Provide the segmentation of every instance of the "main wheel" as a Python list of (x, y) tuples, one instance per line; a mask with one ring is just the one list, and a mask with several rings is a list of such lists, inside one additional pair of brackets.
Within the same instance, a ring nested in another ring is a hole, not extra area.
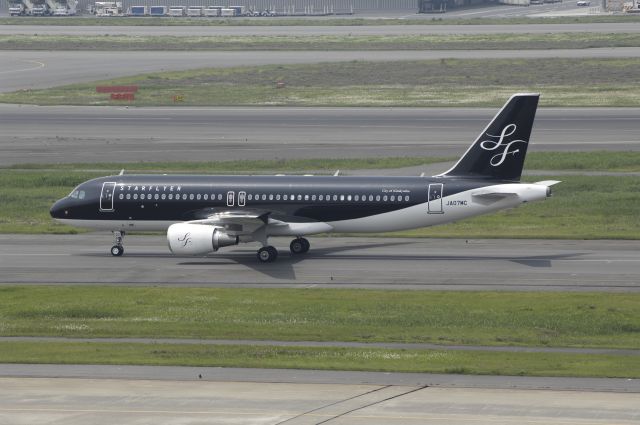
[(267, 246), (262, 248), (257, 251), (257, 257), (259, 261), (264, 263), (273, 262), (275, 261), (278, 255), (278, 254), (277, 250), (273, 247), (271, 246)]
[(305, 238), (300, 238), (301, 243), (302, 241), (303, 247), (303, 251), (301, 252), (305, 253), (309, 251), (310, 247), (310, 242)]
[(118, 245), (114, 245), (111, 249), (111, 252), (112, 256), (122, 256), (124, 252), (124, 248), (122, 246)]
[(295, 238), (290, 244), (290, 250), (292, 254), (302, 254), (308, 252), (309, 248), (310, 248), (310, 244), (308, 240), (304, 238)]
[(290, 250), (292, 254), (301, 254), (305, 252), (304, 250), (305, 246), (302, 240), (302, 239), (299, 238), (292, 240), (290, 244)]

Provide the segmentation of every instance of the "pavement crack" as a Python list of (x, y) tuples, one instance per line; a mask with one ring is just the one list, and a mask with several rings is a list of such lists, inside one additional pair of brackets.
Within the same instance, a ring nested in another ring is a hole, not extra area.
[(322, 421), (316, 423), (316, 425), (319, 425), (327, 423), (336, 419), (347, 415), (356, 411), (369, 407), (400, 397), (428, 388), (428, 384), (405, 392), (388, 397), (384, 399), (373, 402), (344, 412), (340, 414)]
[[(386, 385), (381, 387), (344, 399), (333, 402), (313, 409), (299, 414), (295, 416), (282, 421), (273, 425), (280, 425), (294, 420), (305, 416), (326, 408), (348, 401), (370, 394), (392, 387), (392, 385)], [(356, 408), (352, 410), (357, 410)]]

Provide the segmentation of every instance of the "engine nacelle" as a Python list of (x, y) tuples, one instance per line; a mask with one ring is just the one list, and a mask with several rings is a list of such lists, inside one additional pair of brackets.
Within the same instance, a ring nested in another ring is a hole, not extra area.
[(170, 226), (167, 232), (167, 237), (169, 248), (173, 254), (182, 255), (203, 255), (208, 253), (217, 251), (221, 247), (234, 245), (238, 244), (239, 240), (238, 236), (232, 236), (224, 232), (222, 228), (209, 225), (185, 223), (178, 223)]

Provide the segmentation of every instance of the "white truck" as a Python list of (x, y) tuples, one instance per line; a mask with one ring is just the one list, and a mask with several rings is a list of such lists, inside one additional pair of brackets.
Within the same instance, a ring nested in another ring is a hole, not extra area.
[(18, 1), (14, 0), (9, 2), (9, 12), (10, 16), (22, 16), (26, 14), (26, 10), (25, 5), (21, 2), (23, 1)]
[(203, 6), (189, 6), (187, 10), (187, 16), (192, 17), (198, 17), (203, 16)]
[(211, 17), (216, 17), (220, 16), (220, 11), (223, 7), (215, 6), (209, 6), (204, 8), (204, 16)]
[(48, 2), (52, 11), (52, 15), (57, 16), (71, 16), (76, 15), (77, 11), (77, 6), (78, 0), (48, 0)]
[(169, 6), (168, 16), (175, 17), (180, 17), (185, 16), (185, 7), (183, 6)]
[(97, 16), (101, 17), (118, 16), (123, 16), (123, 11), (122, 2), (106, 1), (99, 2), (95, 2), (93, 12)]

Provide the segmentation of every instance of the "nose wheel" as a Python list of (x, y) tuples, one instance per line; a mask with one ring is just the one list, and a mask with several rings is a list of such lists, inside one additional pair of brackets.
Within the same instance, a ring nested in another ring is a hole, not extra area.
[(303, 254), (309, 251), (310, 247), (310, 244), (308, 240), (304, 238), (295, 238), (290, 244), (290, 250), (292, 254)]
[(267, 246), (262, 248), (257, 251), (257, 257), (260, 262), (264, 263), (268, 263), (273, 262), (277, 259), (278, 253), (278, 251), (272, 246)]
[(111, 247), (111, 255), (117, 257), (122, 256), (124, 252), (123, 243), (123, 238), (124, 240), (125, 233), (121, 231), (114, 231), (113, 233), (115, 242), (114, 246)]

